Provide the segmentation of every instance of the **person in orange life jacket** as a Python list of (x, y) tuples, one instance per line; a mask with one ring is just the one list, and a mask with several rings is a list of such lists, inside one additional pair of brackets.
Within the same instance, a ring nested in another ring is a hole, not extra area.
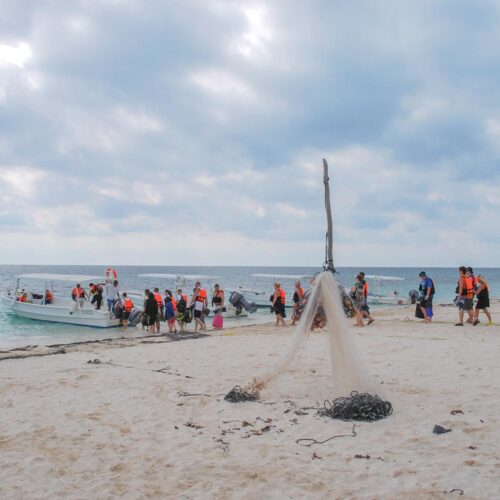
[(219, 284), (215, 284), (214, 289), (212, 295), (212, 304), (215, 308), (213, 313), (216, 313), (220, 311), (222, 314), (222, 310), (224, 307), (224, 291), (220, 289), (220, 288)]
[(177, 301), (173, 294), (171, 290), (166, 289), (165, 292), (165, 299), (167, 296), (171, 298), (173, 308), (175, 313), (176, 313), (177, 307)]
[(78, 306), (81, 308), (83, 308), (85, 301), (86, 298), (88, 297), (87, 294), (80, 284), (78, 283), (74, 289), (73, 287), (72, 293), (71, 295), (73, 300), (77, 302)]
[(20, 302), (26, 303), (28, 300), (28, 295), (25, 291), (24, 293), (22, 293), (20, 297), (18, 299), (19, 303)]
[(474, 321), (473, 325), (476, 326), (479, 324), (479, 311), (483, 310), (488, 319), (487, 326), (492, 326), (493, 324), (491, 315), (488, 309), (490, 307), (489, 290), (489, 286), (487, 281), (485, 277), (480, 274), (477, 278), (478, 284), (475, 293), (478, 299), (475, 308), (474, 317)]
[(367, 303), (367, 300), (369, 288), (368, 282), (365, 279), (365, 273), (363, 272), (358, 272), (361, 277), (361, 281), (363, 284), (363, 288), (364, 302), (361, 307), (361, 309), (363, 317), (364, 317), (368, 318), (368, 322), (367, 324), (369, 325), (374, 322), (374, 318), (371, 315), (369, 307)]
[(133, 302), (127, 295), (128, 294), (124, 292), (122, 295), (123, 312), (122, 319), (124, 328), (128, 328), (128, 321), (131, 313), (134, 307), (134, 303)]
[(200, 287), (200, 283), (198, 281), (193, 291), (193, 295), (192, 299), (191, 304), (194, 308), (193, 315), (195, 319), (195, 325), (194, 332), (198, 331), (198, 325), (202, 331), (206, 330), (206, 326), (204, 318), (204, 313), (203, 311), (207, 304), (207, 298), (205, 290)]
[(160, 333), (160, 326), (161, 322), (164, 318), (164, 302), (162, 297), (159, 291), (159, 288), (155, 287), (154, 290), (153, 294), (156, 301), (158, 305), (158, 313), (156, 321), (156, 327), (157, 333)]
[(290, 324), (294, 325), (299, 318), (298, 317), (298, 311), (300, 302), (304, 294), (304, 290), (301, 286), (301, 285), (300, 281), (296, 281), (298, 282), (295, 282), (295, 289), (292, 301), (293, 302), (292, 309), (292, 323)]
[(473, 281), (473, 286), (475, 291), (478, 286), (479, 284), (478, 280), (478, 277), (474, 275), (473, 269), (471, 267), (467, 267), (467, 276), (469, 276)]
[(48, 289), (45, 290), (44, 304), (52, 304), (53, 302), (53, 296), (52, 292)]
[(474, 289), (472, 276), (467, 276), (467, 270), (465, 266), (461, 266), (459, 269), (459, 277), (457, 289), (457, 295), (456, 304), (459, 309), (459, 322), (454, 326), (463, 326), (464, 311), (467, 311), (469, 317), (468, 322), (473, 323), (473, 312), (472, 314), (473, 305)]
[(186, 310), (188, 307), (189, 300), (187, 295), (182, 292), (182, 289), (179, 288), (177, 291), (176, 302), (177, 308), (177, 320), (180, 330), (180, 332), (184, 332), (184, 317)]
[(421, 282), (419, 286), (419, 297), (418, 301), (420, 309), (422, 312), (425, 324), (432, 322), (432, 302), (434, 294), (434, 285), (432, 279), (427, 276), (425, 271), (421, 271), (419, 275)]
[(276, 282), (274, 285), (274, 292), (272, 304), (272, 308), (275, 314), (276, 320), (275, 326), (279, 326), (280, 324), (283, 326), (287, 326), (285, 321), (286, 315), (285, 308), (286, 296), (285, 292), (281, 287), (280, 283)]
[(90, 289), (90, 295), (89, 293), (91, 305), (92, 304), (96, 304), (95, 310), (100, 310), (102, 304), (103, 298), (103, 289), (101, 285), (97, 284), (90, 283), (89, 287)]
[(167, 322), (168, 326), (169, 333), (177, 333), (177, 330), (175, 328), (176, 315), (173, 306), (172, 298), (169, 294), (165, 298), (165, 318)]

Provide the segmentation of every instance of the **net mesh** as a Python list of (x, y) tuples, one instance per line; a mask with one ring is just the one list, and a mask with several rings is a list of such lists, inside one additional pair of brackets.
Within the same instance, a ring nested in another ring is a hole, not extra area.
[(260, 377), (255, 378), (244, 389), (258, 397), (259, 390), (261, 390), (284, 370), (298, 352), (309, 335), (315, 329), (320, 329), (326, 332), (328, 341), (332, 370), (333, 397), (345, 396), (356, 390), (359, 393), (374, 392), (374, 385), (367, 373), (359, 354), (355, 339), (349, 331), (343, 305), (343, 301), (337, 281), (331, 272), (324, 272), (317, 276), (312, 284), (306, 305), (288, 348), (281, 361), (272, 370)]

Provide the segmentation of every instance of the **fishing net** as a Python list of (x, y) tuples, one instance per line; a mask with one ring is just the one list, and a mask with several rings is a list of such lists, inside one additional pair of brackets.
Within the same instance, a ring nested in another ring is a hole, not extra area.
[[(324, 272), (315, 278), (304, 300), (299, 323), (293, 335), (288, 348), (280, 362), (266, 374), (255, 378), (243, 388), (237, 386), (225, 396), (226, 401), (235, 402), (254, 400), (258, 399), (260, 391), (264, 388), (288, 366), (313, 330), (320, 329), (326, 333), (332, 369), (332, 394), (336, 400), (324, 402), (326, 407), (318, 412), (326, 416), (348, 420), (374, 421), (392, 414), (392, 406), (390, 402), (384, 401), (376, 394), (375, 385), (367, 373), (358, 351), (355, 339), (349, 330), (345, 312), (346, 304), (343, 293), (332, 272)], [(350, 394), (349, 398), (344, 396)]]

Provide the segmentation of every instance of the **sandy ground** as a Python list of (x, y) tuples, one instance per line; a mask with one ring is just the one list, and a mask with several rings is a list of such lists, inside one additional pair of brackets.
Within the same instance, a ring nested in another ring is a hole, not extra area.
[[(1, 498), (280, 498), (500, 498), (500, 388), (500, 326), (454, 327), (456, 312), (452, 307), (437, 308), (438, 323), (427, 325), (417, 323), (408, 307), (378, 314), (375, 324), (362, 330), (352, 329), (368, 367), (384, 396), (394, 404), (394, 415), (375, 423), (356, 423), (352, 438), (353, 424), (318, 416), (315, 409), (330, 397), (331, 377), (325, 334), (314, 333), (289, 369), (263, 391), (259, 402), (229, 404), (222, 398), (235, 384), (244, 384), (276, 364), (293, 331), (266, 325), (234, 329), (178, 342), (168, 337), (123, 340), (2, 353), (0, 357), (0, 494)], [(346, 435), (307, 447), (295, 442), (303, 437), (322, 441), (334, 435)], [(439, 436), (432, 433), (435, 423), (452, 430)], [(494, 314), (500, 319), (500, 306), (495, 303)]]

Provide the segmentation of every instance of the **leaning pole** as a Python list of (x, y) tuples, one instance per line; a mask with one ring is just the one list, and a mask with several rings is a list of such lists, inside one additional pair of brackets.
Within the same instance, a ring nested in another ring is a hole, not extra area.
[(325, 206), (327, 221), (327, 238), (325, 262), (324, 266), (325, 270), (330, 271), (334, 274), (336, 272), (333, 261), (333, 227), (331, 206), (330, 199), (329, 177), (328, 172), (328, 164), (326, 160), (327, 159), (323, 159), (323, 179), (325, 194)]

